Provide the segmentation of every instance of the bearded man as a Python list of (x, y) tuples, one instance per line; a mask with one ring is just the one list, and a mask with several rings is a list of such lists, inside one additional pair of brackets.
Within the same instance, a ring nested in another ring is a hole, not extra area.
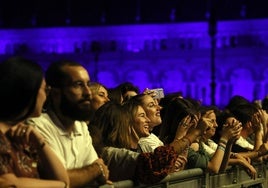
[(46, 103), (46, 110), (40, 117), (29, 119), (29, 123), (33, 124), (44, 136), (47, 142), (63, 163), (68, 172), (71, 187), (83, 187), (103, 184), (109, 182), (109, 171), (103, 160), (98, 158), (97, 154), (92, 144), (92, 140), (87, 127), (87, 122), (93, 112), (90, 104), (91, 102), (91, 92), (89, 87), (90, 79), (88, 72), (81, 64), (71, 61), (60, 61), (58, 62), (51, 63), (46, 72), (46, 82), (50, 88), (49, 94)]

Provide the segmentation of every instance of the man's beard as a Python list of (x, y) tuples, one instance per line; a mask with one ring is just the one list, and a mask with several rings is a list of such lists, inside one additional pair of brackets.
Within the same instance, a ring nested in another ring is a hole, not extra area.
[[(82, 121), (86, 121), (90, 119), (93, 113), (94, 113), (92, 108), (91, 107), (89, 103), (87, 106), (81, 107), (78, 105), (85, 100), (85, 99), (83, 100), (77, 101), (76, 103), (72, 102), (68, 99), (67, 98), (64, 94), (62, 94), (61, 99), (60, 108), (62, 112), (63, 115), (68, 117), (75, 121), (76, 120)], [(90, 100), (88, 99), (86, 99), (86, 100)]]

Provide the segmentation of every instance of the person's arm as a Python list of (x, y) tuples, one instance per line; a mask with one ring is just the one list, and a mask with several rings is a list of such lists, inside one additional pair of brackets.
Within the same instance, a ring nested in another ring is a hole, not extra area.
[(69, 178), (66, 170), (61, 162), (56, 155), (44, 140), (39, 145), (38, 151), (41, 169), (40, 172), (41, 176), (47, 179), (53, 179), (57, 180), (57, 179), (65, 182), (69, 184)]
[(253, 116), (253, 121), (250, 123), (252, 124), (252, 128), (254, 131), (255, 136), (254, 141), (254, 149), (252, 150), (257, 151), (263, 143), (264, 137), (264, 123), (263, 125), (264, 120), (262, 119), (264, 119), (263, 114), (261, 110), (259, 110), (259, 112)]
[[(222, 164), (224, 157), (225, 152), (227, 152), (228, 153), (228, 157), (229, 157), (229, 152), (231, 152), (226, 150), (227, 144), (226, 146), (227, 142), (227, 139), (225, 138), (221, 138), (220, 143), (219, 141), (218, 146), (213, 156), (209, 162), (208, 160), (208, 163), (207, 170), (212, 173), (218, 173)], [(223, 163), (227, 163), (226, 161)], [(228, 158), (227, 159), (228, 162)]]
[(0, 176), (0, 187), (3, 188), (9, 188), (13, 187), (18, 188), (57, 188), (67, 188), (69, 187), (67, 183), (62, 181), (50, 180), (44, 180), (32, 178), (27, 178), (17, 177), (13, 174), (11, 173), (7, 173), (9, 174), (4, 174)]
[(63, 181), (69, 184), (69, 178), (66, 170), (62, 163), (52, 149), (50, 148), (41, 134), (40, 132), (33, 127), (31, 126), (27, 126), (30, 127), (26, 130), (28, 131), (29, 142), (37, 144), (33, 147), (37, 150), (40, 160), (39, 164), (41, 168), (40, 175), (45, 178), (48, 179), (53, 179)]
[(249, 151), (247, 152), (239, 152), (239, 154), (245, 157), (247, 157), (253, 160), (254, 160), (260, 157), (259, 153), (257, 152), (259, 151)]
[[(254, 151), (257, 151), (263, 143), (263, 133), (261, 129), (259, 131), (258, 129), (255, 133), (254, 146)], [(260, 126), (262, 126), (261, 124)]]
[(268, 142), (264, 143), (263, 143), (257, 151), (240, 152), (239, 153), (239, 154), (245, 157), (247, 157), (253, 160), (257, 160), (261, 161), (263, 156), (267, 155), (268, 153)]
[[(198, 120), (197, 125), (192, 125), (187, 132), (187, 133), (184, 137), (179, 139), (180, 138), (175, 137), (175, 139), (170, 144), (178, 154), (182, 154), (181, 153), (186, 150), (185, 149), (189, 148), (189, 147), (192, 143), (196, 141), (197, 138), (201, 136), (209, 125), (209, 121), (205, 118), (200, 118), (202, 119)], [(180, 129), (178, 127), (176, 135), (180, 134), (178, 133)]]
[(237, 153), (234, 153), (230, 155), (230, 159), (229, 160), (228, 165), (239, 165), (243, 167), (245, 167), (246, 172), (247, 172), (252, 179), (255, 179), (257, 174), (257, 172), (255, 168), (250, 163), (250, 159), (248, 159), (245, 157)]
[[(37, 153), (39, 158), (38, 168), (41, 178), (53, 180), (55, 180), (59, 182), (65, 182), (67, 187), (69, 186), (69, 178), (66, 170), (61, 162), (57, 157), (56, 155), (46, 143), (44, 138), (43, 137), (34, 127), (21, 123), (17, 125), (12, 127), (7, 133), (15, 142), (17, 142), (22, 145), (26, 144), (26, 145), (30, 146), (31, 150), (33, 153)], [(11, 177), (16, 178), (15, 174), (14, 176), (7, 176), (13, 178)], [(20, 178), (17, 180), (21, 180)], [(48, 186), (48, 184), (45, 185)]]
[(254, 160), (258, 159), (256, 160), (262, 160), (262, 157), (268, 154), (268, 142), (266, 142), (262, 144), (258, 150), (259, 151), (253, 151), (242, 153), (238, 153), (240, 154), (250, 158), (250, 159)]
[(222, 160), (221, 165), (219, 171), (220, 172), (224, 172), (229, 164), (230, 155), (232, 148), (233, 142), (228, 142), (226, 146), (226, 147), (223, 159)]
[(110, 183), (110, 181), (108, 181), (109, 176), (109, 172), (108, 168), (104, 163), (102, 159), (97, 159), (95, 162), (90, 165), (86, 166), (83, 167), (78, 169), (74, 169), (68, 170), (68, 173), (70, 180), (71, 187), (82, 187), (89, 184), (94, 182), (96, 180), (98, 184), (101, 184)]
[(221, 170), (225, 170), (228, 164), (228, 162), (232, 146), (234, 142), (239, 136), (242, 129), (241, 124), (238, 122), (233, 122), (232, 124), (224, 126), (222, 132), (222, 134), (220, 140), (218, 144), (217, 151), (216, 149), (215, 153), (211, 159), (208, 163), (208, 165), (207, 170), (210, 172), (217, 173)]
[(182, 139), (174, 139), (173, 142), (170, 143), (170, 147), (171, 145), (178, 154), (184, 153), (183, 152), (184, 150), (188, 148), (189, 148), (189, 147), (192, 143), (193, 142), (201, 135), (201, 131), (197, 129), (195, 129), (191, 131), (190, 130), (189, 134), (185, 135)]
[[(235, 142), (239, 137), (240, 133), (242, 129), (241, 123), (237, 121), (233, 121), (232, 124), (228, 125), (224, 126), (223, 129), (223, 136), (225, 136), (227, 132), (227, 136), (230, 135), (231, 137), (229, 139), (227, 138), (227, 143), (225, 139), (226, 138), (223, 138), (224, 142), (226, 142), (226, 147), (223, 159), (221, 163), (221, 165), (219, 171), (222, 172), (226, 169), (229, 163), (230, 156), (232, 149), (232, 147)], [(232, 133), (228, 132), (228, 130), (226, 131), (224, 130), (228, 129), (228, 127), (230, 128), (230, 132), (231, 130), (233, 132), (233, 136)]]
[[(93, 164), (98, 158), (97, 154), (92, 144), (86, 125), (81, 128), (85, 129), (83, 132), (83, 143), (83, 147), (86, 148), (86, 152), (84, 152), (84, 160), (87, 164), (80, 168), (76, 168), (70, 169), (66, 167), (67, 169), (68, 176), (70, 180), (71, 187), (82, 187), (88, 185), (89, 183), (96, 182), (96, 177), (100, 177), (101, 171), (100, 167), (95, 164), (93, 166)], [(54, 138), (58, 135), (52, 134), (54, 129), (49, 129), (46, 121), (44, 122), (38, 119), (32, 119), (30, 123), (28, 120), (28, 123), (34, 124), (38, 130), (42, 133), (53, 150), (62, 161), (65, 166), (67, 166), (67, 162), (64, 158), (63, 154), (61, 152), (57, 142)], [(101, 163), (104, 170), (108, 168), (103, 164), (103, 162), (99, 162)], [(102, 184), (106, 183), (105, 181), (103, 182), (97, 182)], [(108, 178), (108, 175), (105, 176)]]

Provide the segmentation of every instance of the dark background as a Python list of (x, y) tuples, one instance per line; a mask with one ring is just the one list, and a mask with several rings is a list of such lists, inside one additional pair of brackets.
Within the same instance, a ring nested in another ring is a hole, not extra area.
[[(181, 22), (198, 21), (203, 21), (207, 19), (212, 2), (216, 3), (216, 15), (218, 20), (252, 19), (257, 18), (268, 18), (268, 4), (267, 0), (0, 0), (0, 27), (4, 28), (25, 27), (39, 27), (70, 26), (114, 25), (123, 24), (148, 23)], [(170, 18), (172, 8), (175, 11), (174, 18)]]

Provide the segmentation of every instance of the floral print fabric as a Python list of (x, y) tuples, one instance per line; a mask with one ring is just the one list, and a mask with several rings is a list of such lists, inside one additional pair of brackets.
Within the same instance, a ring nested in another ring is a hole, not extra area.
[(27, 151), (22, 145), (15, 144), (5, 135), (0, 131), (0, 175), (8, 173), (12, 173), (19, 177), (39, 178), (39, 175), (37, 169), (37, 161), (36, 157), (31, 156), (31, 152)]

